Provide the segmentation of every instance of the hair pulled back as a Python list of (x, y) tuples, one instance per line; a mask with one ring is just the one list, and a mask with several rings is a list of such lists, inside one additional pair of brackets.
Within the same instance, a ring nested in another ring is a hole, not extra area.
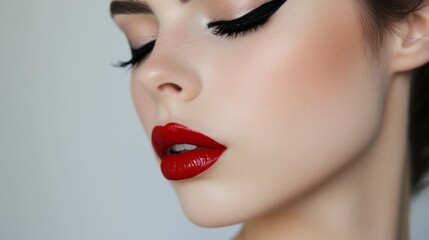
[[(429, 168), (429, 63), (427, 63), (414, 71), (411, 85), (409, 114), (408, 139), (411, 161), (411, 180), (412, 188), (415, 192), (422, 188), (423, 185), (422, 180)], [(393, 26), (395, 22), (402, 20), (413, 12), (417, 11), (421, 7), (425, 0), (358, 0), (362, 10), (361, 12), (364, 32), (369, 43), (375, 53), (377, 53), (385, 38), (386, 33), (395, 31)]]

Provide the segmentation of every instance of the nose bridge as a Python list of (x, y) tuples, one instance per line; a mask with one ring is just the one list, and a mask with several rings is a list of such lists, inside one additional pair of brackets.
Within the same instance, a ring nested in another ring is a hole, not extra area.
[(188, 101), (192, 100), (198, 96), (201, 90), (201, 83), (196, 66), (190, 59), (194, 59), (192, 48), (189, 44), (190, 42), (184, 32), (179, 33), (178, 31), (172, 32), (172, 31), (165, 34), (159, 33), (155, 46), (148, 58), (142, 64), (138, 69), (135, 75), (144, 88), (151, 94), (155, 101), (162, 101), (168, 98), (184, 101)]

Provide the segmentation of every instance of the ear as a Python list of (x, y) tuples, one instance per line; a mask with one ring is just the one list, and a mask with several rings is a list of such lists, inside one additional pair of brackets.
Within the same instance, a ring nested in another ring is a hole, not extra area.
[(406, 19), (395, 24), (395, 27), (397, 34), (394, 35), (395, 41), (394, 40), (393, 59), (391, 70), (394, 72), (401, 72), (413, 70), (423, 65), (429, 61), (429, 1), (424, 1), (422, 7), (418, 10), (408, 15)]

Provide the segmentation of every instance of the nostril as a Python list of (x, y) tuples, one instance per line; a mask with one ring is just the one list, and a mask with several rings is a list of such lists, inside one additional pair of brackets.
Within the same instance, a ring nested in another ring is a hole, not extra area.
[(178, 85), (173, 83), (165, 83), (157, 87), (161, 91), (169, 90), (173, 90), (175, 92), (181, 92), (183, 88)]

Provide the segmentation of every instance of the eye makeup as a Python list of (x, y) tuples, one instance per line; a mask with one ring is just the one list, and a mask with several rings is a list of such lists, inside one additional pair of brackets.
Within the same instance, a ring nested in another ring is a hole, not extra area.
[(131, 48), (131, 54), (132, 56), (130, 60), (125, 62), (119, 62), (118, 66), (123, 68), (128, 66), (132, 66), (133, 67), (139, 64), (153, 49), (155, 45), (155, 40), (152, 41), (144, 45), (140, 48), (136, 49)]
[[(212, 33), (217, 36), (225, 36), (228, 38), (235, 38), (240, 35), (244, 35), (243, 36), (252, 31), (256, 31), (264, 25), (269, 19), (287, 0), (272, 0), (268, 2), (261, 5), (255, 9), (238, 18), (230, 20), (222, 20), (209, 22), (207, 25), (207, 29), (212, 29)], [(117, 66), (122, 67), (129, 67), (127, 66), (135, 67), (140, 63), (148, 56), (155, 46), (156, 40), (150, 42), (137, 49), (131, 49), (132, 57), (129, 61), (124, 62), (120, 62)]]
[(269, 19), (287, 0), (272, 0), (260, 6), (246, 14), (238, 18), (231, 20), (222, 20), (208, 23), (207, 26), (209, 29), (212, 28), (212, 33), (218, 36), (225, 36), (229, 38), (235, 38), (240, 34), (244, 35), (250, 31), (254, 30), (255, 31), (264, 25)]

